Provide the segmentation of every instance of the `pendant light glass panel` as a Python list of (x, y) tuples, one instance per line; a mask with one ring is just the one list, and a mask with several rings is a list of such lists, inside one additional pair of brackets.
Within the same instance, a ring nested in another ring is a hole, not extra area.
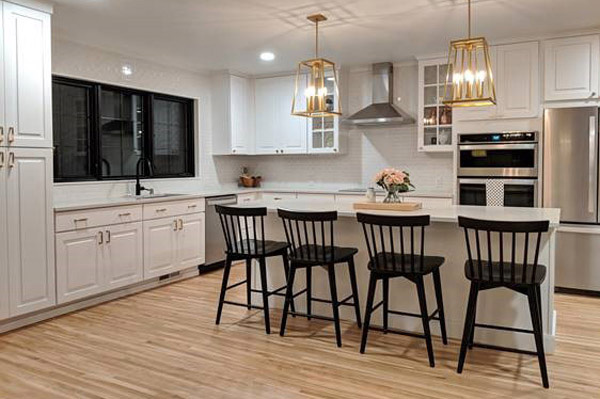
[(341, 109), (339, 99), (338, 78), (336, 69), (334, 63), (325, 59), (320, 58), (299, 62), (296, 78), (295, 93), (292, 105), (292, 115), (308, 117), (318, 117), (337, 116), (341, 115)]

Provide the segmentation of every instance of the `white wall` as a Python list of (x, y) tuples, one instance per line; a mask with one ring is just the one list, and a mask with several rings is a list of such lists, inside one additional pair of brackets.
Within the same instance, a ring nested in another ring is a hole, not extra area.
[[(452, 153), (434, 154), (417, 152), (417, 125), (410, 126), (387, 128), (341, 128), (341, 134), (346, 141), (346, 151), (340, 155), (310, 156), (305, 155), (291, 156), (260, 156), (243, 158), (242, 162), (251, 168), (251, 173), (263, 176), (265, 186), (288, 186), (293, 187), (310, 185), (317, 186), (364, 186), (372, 184), (372, 178), (379, 169), (386, 167), (394, 167), (404, 169), (410, 173), (417, 190), (431, 192), (451, 193), (453, 189), (454, 174)], [(342, 71), (341, 91), (344, 116), (348, 116), (371, 103), (371, 70), (368, 66)], [(396, 64), (394, 70), (395, 96), (402, 98), (397, 104), (416, 119), (418, 104), (418, 68), (416, 64)]]
[[(210, 156), (211, 138), (210, 81), (209, 76), (156, 64), (146, 61), (127, 57), (71, 42), (55, 40), (53, 44), (52, 67), (53, 74), (91, 80), (192, 98), (196, 100), (195, 114), (197, 119), (196, 155), (197, 161), (197, 178), (156, 180), (147, 185), (166, 191), (179, 191), (192, 190), (197, 187), (210, 187), (225, 184), (234, 184), (239, 173), (240, 160), (215, 157)], [(73, 196), (92, 198), (127, 194), (132, 182), (113, 182), (70, 183), (55, 184), (55, 199), (59, 200)], [(126, 78), (121, 71), (124, 64), (132, 65), (134, 74)]]

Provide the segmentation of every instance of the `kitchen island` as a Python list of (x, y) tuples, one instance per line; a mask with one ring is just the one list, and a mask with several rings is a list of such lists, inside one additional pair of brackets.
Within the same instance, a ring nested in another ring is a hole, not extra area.
[[(470, 284), (464, 275), (463, 267), (467, 257), (464, 233), (458, 225), (458, 216), (503, 221), (525, 221), (550, 220), (550, 231), (542, 237), (539, 262), (548, 268), (547, 276), (541, 288), (546, 352), (554, 351), (555, 313), (553, 304), (554, 286), (555, 237), (560, 215), (560, 209), (457, 206), (425, 207), (421, 210), (405, 212), (379, 211), (363, 211), (369, 213), (399, 215), (431, 215), (431, 225), (426, 228), (425, 254), (445, 257), (446, 261), (441, 270), (447, 332), (450, 338), (461, 339)], [(277, 201), (259, 200), (239, 206), (268, 207), (269, 213), (265, 220), (266, 239), (286, 241), (283, 226), (275, 211), (280, 208), (297, 211), (337, 211), (339, 216), (335, 226), (335, 246), (357, 247), (359, 251), (355, 259), (361, 307), (364, 312), (369, 274), (367, 269), (368, 255), (362, 228), (356, 220), (356, 213), (351, 204), (327, 201), (281, 200)], [(531, 324), (527, 298), (507, 289), (481, 292), (478, 301), (477, 322), (531, 330)], [(477, 329), (475, 338), (476, 342), (534, 351), (534, 341), (531, 335), (497, 330)], [(393, 279), (390, 283), (390, 309), (419, 313), (416, 289), (413, 284), (403, 279)], [(313, 296), (323, 298), (330, 298), (326, 271), (316, 269), (313, 273)], [(407, 317), (390, 316), (390, 327), (409, 331), (422, 332), (421, 320)], [(271, 288), (280, 286), (285, 283), (279, 259), (269, 259), (269, 284)], [(346, 268), (340, 266), (338, 276), (338, 295), (343, 298), (350, 293), (349, 280), (346, 276)], [(432, 281), (426, 281), (429, 311), (435, 309), (435, 297)], [(330, 305), (314, 303), (313, 312), (330, 316)], [(303, 269), (296, 278), (295, 292), (301, 289), (306, 285)], [(342, 319), (355, 320), (352, 308), (340, 307)], [(381, 325), (381, 310), (373, 312), (372, 325)], [(295, 300), (298, 311), (304, 311), (305, 301), (302, 295)], [(431, 323), (432, 333), (439, 336), (439, 323)], [(282, 300), (275, 297), (271, 306), (282, 308)], [(294, 323), (294, 319), (288, 319), (288, 323)], [(379, 290), (375, 298), (381, 295)], [(255, 275), (259, 268), (254, 268)], [(259, 279), (255, 276), (255, 284)]]

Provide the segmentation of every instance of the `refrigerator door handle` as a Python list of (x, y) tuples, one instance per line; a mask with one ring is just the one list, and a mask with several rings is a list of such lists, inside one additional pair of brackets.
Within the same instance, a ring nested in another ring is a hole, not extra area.
[(588, 160), (589, 158), (588, 185), (588, 210), (591, 214), (595, 212), (596, 184), (596, 151), (597, 147), (596, 142), (596, 116), (589, 116), (589, 153)]

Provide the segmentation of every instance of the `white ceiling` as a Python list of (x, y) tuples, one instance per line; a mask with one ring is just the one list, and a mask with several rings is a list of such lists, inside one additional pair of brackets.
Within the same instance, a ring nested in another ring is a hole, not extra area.
[[(253, 74), (262, 74), (292, 70), (299, 60), (313, 57), (314, 29), (305, 18), (309, 13), (322, 12), (330, 18), (321, 28), (321, 55), (341, 65), (352, 65), (383, 61), (399, 61), (411, 59), (416, 55), (446, 51), (449, 40), (466, 36), (466, 0), (165, 0), (54, 0), (53, 34), (60, 39), (69, 40), (159, 63), (197, 71), (228, 69)], [(600, 28), (600, 0), (473, 0), (474, 35), (484, 35), (492, 42), (514, 37), (526, 37)], [(266, 50), (274, 52), (278, 58), (270, 63), (259, 60), (258, 54)]]

